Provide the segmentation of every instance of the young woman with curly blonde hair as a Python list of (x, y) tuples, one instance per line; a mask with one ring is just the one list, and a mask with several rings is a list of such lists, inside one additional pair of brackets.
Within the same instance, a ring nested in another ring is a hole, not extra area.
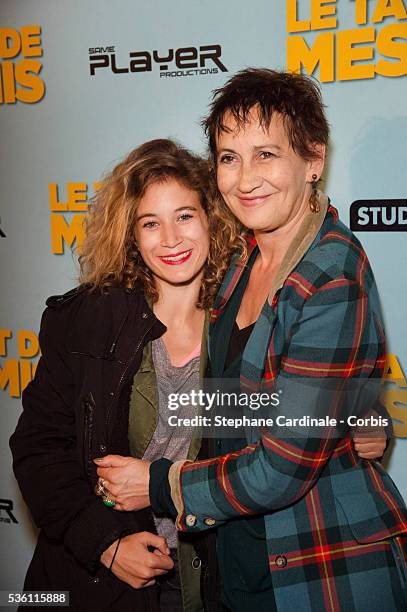
[(27, 387), (23, 398), (24, 410), (11, 443), (14, 455), (14, 469), (25, 499), (41, 532), (24, 588), (69, 591), (73, 610), (182, 610), (201, 610), (199, 595), (200, 563), (191, 544), (179, 542), (172, 520), (154, 516), (151, 510), (121, 514), (112, 510), (108, 492), (98, 485), (94, 458), (106, 453), (150, 459), (166, 457), (172, 460), (197, 456), (200, 440), (168, 433), (163, 437), (158, 431), (167, 411), (166, 398), (171, 390), (187, 390), (198, 384), (205, 357), (201, 345), (207, 314), (232, 254), (243, 247), (238, 224), (212, 199), (207, 162), (169, 140), (151, 140), (131, 152), (106, 178), (91, 204), (86, 223), (86, 237), (80, 254), (81, 285), (69, 293), (48, 299), (40, 334), (42, 357), (34, 381)]

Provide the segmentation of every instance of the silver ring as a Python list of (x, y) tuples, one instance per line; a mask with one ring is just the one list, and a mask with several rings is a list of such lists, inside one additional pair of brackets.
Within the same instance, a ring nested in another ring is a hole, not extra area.
[(106, 488), (105, 487), (105, 481), (101, 478), (99, 478), (95, 486), (95, 495), (103, 497), (109, 494)]

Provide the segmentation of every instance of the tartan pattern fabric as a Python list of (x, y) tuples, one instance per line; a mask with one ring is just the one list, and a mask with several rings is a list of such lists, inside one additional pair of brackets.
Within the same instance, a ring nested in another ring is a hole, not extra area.
[[(247, 432), (248, 445), (241, 450), (224, 456), (179, 466), (179, 487), (173, 496), (179, 510), (177, 528), (184, 531), (198, 531), (243, 515), (264, 514), (271, 575), (278, 611), (288, 611), (296, 607), (314, 612), (318, 610), (404, 610), (406, 605), (402, 592), (406, 590), (406, 557), (407, 511), (400, 493), (380, 464), (359, 459), (350, 438), (320, 437), (283, 438), (273, 436), (273, 431)], [(322, 225), (294, 269), (288, 270), (281, 285), (265, 304), (242, 356), (241, 382), (244, 387), (284, 389), (284, 411), (290, 410), (290, 383), (304, 377), (341, 382), (351, 378), (380, 378), (384, 367), (385, 341), (377, 289), (366, 254), (357, 239), (339, 220), (335, 209), (330, 205)], [(243, 270), (236, 262), (226, 276), (212, 314), (209, 347), (209, 355), (221, 341), (222, 314)], [(249, 257), (255, 259), (257, 246), (253, 240), (248, 245)], [(305, 406), (304, 413), (312, 416), (313, 406)], [(211, 372), (215, 378), (222, 372)]]

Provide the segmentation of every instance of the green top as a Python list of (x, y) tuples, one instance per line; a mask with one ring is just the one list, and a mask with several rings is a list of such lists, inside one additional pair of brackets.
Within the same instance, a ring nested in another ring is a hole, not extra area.
[[(144, 348), (142, 362), (139, 369), (134, 378), (130, 400), (129, 419), (129, 428), (128, 433), (131, 456), (142, 458), (152, 438), (157, 425), (158, 396), (156, 375), (154, 368), (151, 341)], [(193, 564), (197, 556), (192, 543), (188, 541), (188, 533), (179, 538), (178, 545), (178, 555), (182, 592), (183, 607), (185, 612), (203, 612), (203, 606), (200, 596), (200, 567)], [(208, 321), (206, 316), (202, 339), (202, 346), (200, 359), (200, 376), (202, 379), (206, 366), (206, 352)], [(194, 437), (191, 441), (188, 453), (188, 459), (194, 460), (197, 456), (201, 442), (200, 437)]]

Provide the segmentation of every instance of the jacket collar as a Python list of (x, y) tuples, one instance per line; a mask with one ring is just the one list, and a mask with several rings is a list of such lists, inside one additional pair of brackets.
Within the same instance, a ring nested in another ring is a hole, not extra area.
[(310, 211), (306, 216), (303, 221), (298, 232), (292, 241), (273, 281), (268, 297), (268, 300), (271, 305), (274, 296), (279, 289), (281, 289), (288, 276), (295, 268), (312, 245), (322, 226), (325, 219), (328, 208), (329, 200), (322, 192), (318, 191), (317, 193), (319, 205), (319, 211), (315, 213)]
[[(322, 192), (318, 190), (317, 195), (319, 206), (319, 211), (315, 213), (310, 211), (305, 217), (298, 232), (291, 243), (275, 277), (268, 295), (268, 302), (271, 304), (276, 292), (281, 289), (290, 273), (292, 272), (309, 249), (322, 228), (328, 210), (329, 200)], [(225, 278), (224, 282), (212, 313), (212, 322), (214, 322), (228, 301), (237, 285), (242, 274), (247, 264), (247, 259), (245, 263), (234, 262), (231, 267)], [(247, 238), (247, 252), (249, 260), (255, 250), (259, 251), (254, 236), (250, 235)]]

